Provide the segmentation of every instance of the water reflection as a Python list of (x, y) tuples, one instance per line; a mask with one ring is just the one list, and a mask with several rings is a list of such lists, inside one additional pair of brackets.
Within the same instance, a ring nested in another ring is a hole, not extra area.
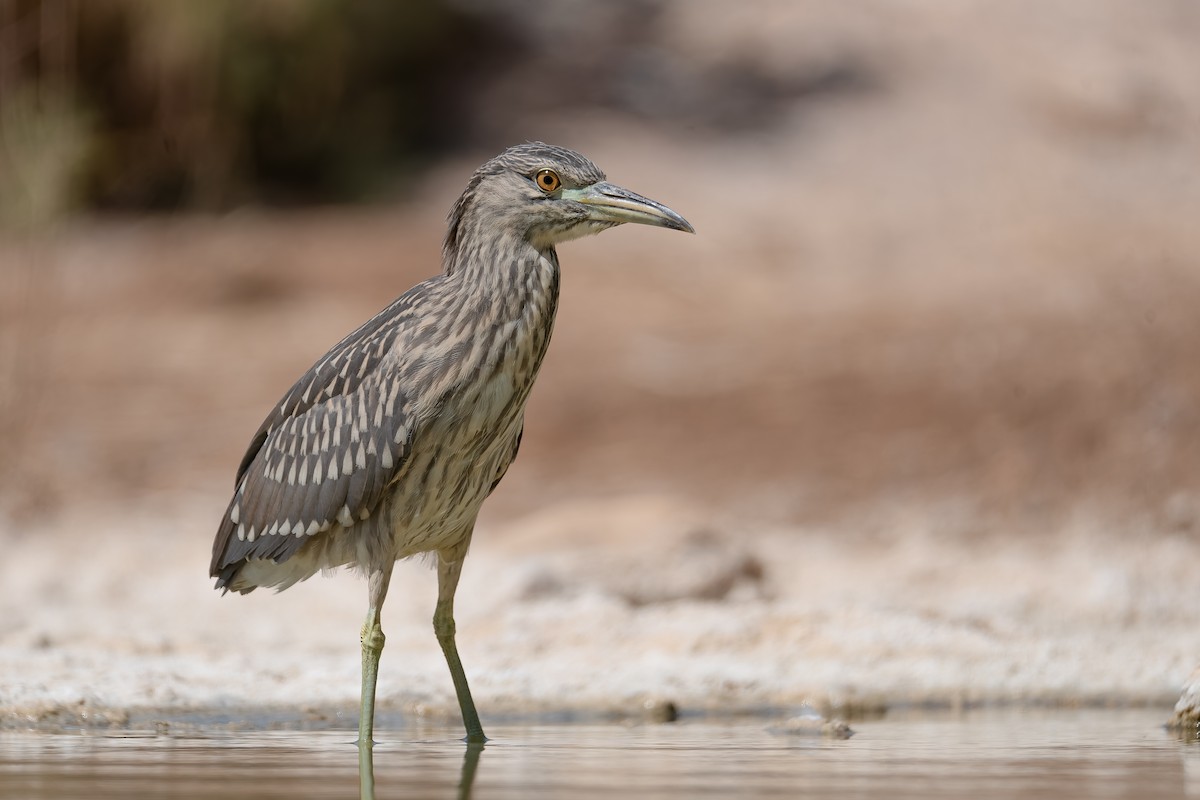
[(375, 800), (374, 766), (373, 757), (373, 743), (360, 741), (358, 745), (359, 751), (359, 766), (360, 800)]
[(700, 797), (780, 798), (805, 797), (973, 798), (1168, 797), (1200, 796), (1195, 767), (1200, 761), (1200, 743), (1179, 741), (1160, 727), (1168, 710), (894, 717), (855, 724), (857, 735), (847, 741), (770, 733), (771, 720), (745, 720), (723, 724), (702, 721), (648, 726), (595, 725), (489, 726), (493, 739), (485, 746), (467, 747), (457, 726), (386, 729), (374, 748), (358, 750), (349, 730), (171, 733), (0, 733), (0, 797), (27, 798), (277, 798), (354, 796), (388, 798), (591, 798), (634, 797), (664, 800)]
[[(460, 800), (469, 800), (481, 754), (485, 747), (483, 743), (470, 742), (464, 744), (463, 762), (456, 797)], [(358, 743), (360, 800), (375, 800), (374, 761), (374, 748), (372, 743)]]
[(471, 791), (482, 753), (485, 747), (483, 743), (474, 742), (466, 744), (458, 794), (459, 800), (468, 800), (471, 795)]

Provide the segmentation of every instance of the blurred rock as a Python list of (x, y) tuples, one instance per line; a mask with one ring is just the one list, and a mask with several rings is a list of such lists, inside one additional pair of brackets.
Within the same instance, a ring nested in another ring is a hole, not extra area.
[(639, 708), (641, 719), (646, 722), (657, 723), (668, 723), (677, 721), (680, 713), (675, 702), (661, 697), (648, 697), (642, 701)]
[(792, 736), (808, 736), (835, 739), (850, 739), (855, 733), (845, 721), (836, 718), (830, 719), (812, 709), (790, 718), (778, 725), (769, 727), (768, 731), (774, 734)]
[(1192, 739), (1200, 738), (1200, 666), (1198, 666), (1185, 683), (1181, 696), (1175, 706), (1173, 714), (1167, 724), (1168, 728)]
[(510, 538), (508, 544), (529, 555), (526, 576), (517, 594), (523, 599), (536, 600), (594, 591), (616, 597), (634, 607), (677, 601), (718, 601), (731, 598), (760, 599), (765, 596), (765, 567), (757, 555), (733, 534), (717, 531), (698, 512), (666, 498), (642, 496), (596, 503), (582, 502), (559, 507), (522, 525), (524, 531)]

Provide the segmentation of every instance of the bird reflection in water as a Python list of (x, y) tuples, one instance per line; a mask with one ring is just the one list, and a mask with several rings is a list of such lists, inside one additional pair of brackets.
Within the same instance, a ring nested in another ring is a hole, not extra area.
[[(484, 743), (467, 741), (456, 796), (460, 800), (469, 800), (482, 751), (485, 747)], [(358, 742), (359, 760), (360, 800), (375, 800), (374, 761), (373, 742)]]

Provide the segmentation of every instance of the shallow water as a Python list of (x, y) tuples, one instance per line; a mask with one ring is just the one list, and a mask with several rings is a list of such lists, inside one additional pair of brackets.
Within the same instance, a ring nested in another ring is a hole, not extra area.
[[(935, 798), (1200, 797), (1200, 745), (1180, 741), (1161, 728), (1166, 711), (992, 712), (961, 715), (892, 717), (855, 724), (856, 735), (846, 741), (772, 733), (770, 720), (692, 721), (661, 725), (514, 725), (489, 727), (490, 741), (482, 751), (468, 751), (455, 728), (392, 729), (378, 732), (382, 740), (374, 749), (374, 783), (378, 798), (533, 798), (852, 797)], [(0, 733), (0, 798), (210, 798), (355, 797), (360, 792), (358, 753), (351, 731), (173, 733)]]

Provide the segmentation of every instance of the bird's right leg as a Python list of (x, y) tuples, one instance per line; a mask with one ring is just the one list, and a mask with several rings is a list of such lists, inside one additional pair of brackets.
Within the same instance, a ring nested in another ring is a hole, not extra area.
[(368, 579), (369, 601), (369, 610), (361, 632), (362, 656), (362, 680), (358, 745), (368, 747), (373, 745), (373, 729), (375, 701), (379, 662), (385, 639), (380, 623), (381, 610), (387, 591), (394, 562), (389, 562), (385, 567), (371, 572)]
[(438, 551), (438, 571), (439, 589), (433, 624), (436, 636), (442, 649), (452, 677), (467, 733), (466, 742), (471, 743), (483, 743), (486, 739), (470, 691), (457, 649), (455, 639), (455, 624), (453, 616), (453, 602), (466, 550), (465, 546), (452, 551)]

